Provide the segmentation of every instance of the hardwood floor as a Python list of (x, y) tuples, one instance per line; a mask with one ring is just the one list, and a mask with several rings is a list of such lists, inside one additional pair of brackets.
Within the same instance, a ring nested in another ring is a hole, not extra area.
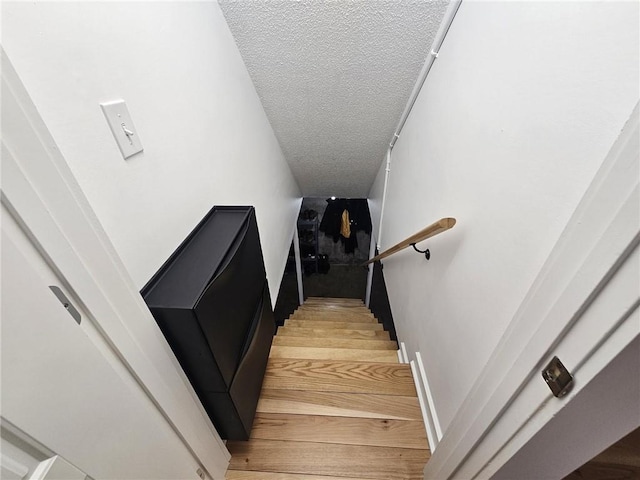
[(246, 442), (230, 441), (227, 445), (233, 457), (226, 478), (232, 480), (309, 480), (420, 479), (430, 453), (410, 367), (398, 362), (396, 342), (392, 342), (377, 321), (360, 300), (310, 298), (287, 320), (274, 339), (250, 440)]
[(640, 428), (638, 428), (615, 443), (578, 469), (567, 476), (562, 480), (640, 480)]

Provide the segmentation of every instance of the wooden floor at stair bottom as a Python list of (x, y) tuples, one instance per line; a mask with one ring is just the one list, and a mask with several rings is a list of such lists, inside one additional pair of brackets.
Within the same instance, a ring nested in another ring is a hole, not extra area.
[[(232, 441), (226, 443), (233, 457), (226, 478), (230, 480), (310, 480), (421, 479), (430, 452), (409, 364), (398, 364), (396, 343), (378, 335), (378, 327), (357, 325), (349, 311), (364, 309), (360, 301), (312, 299), (306, 306), (307, 313), (304, 319), (295, 313), (274, 339), (250, 440), (246, 442)], [(356, 320), (378, 324), (374, 317), (362, 317)]]

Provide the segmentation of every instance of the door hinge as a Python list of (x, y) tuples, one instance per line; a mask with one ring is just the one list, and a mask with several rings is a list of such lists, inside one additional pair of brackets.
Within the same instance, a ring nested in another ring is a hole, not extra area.
[(571, 374), (562, 363), (557, 356), (554, 356), (547, 366), (542, 370), (542, 376), (545, 381), (551, 390), (554, 396), (559, 398), (567, 394), (571, 389), (573, 385), (573, 378)]

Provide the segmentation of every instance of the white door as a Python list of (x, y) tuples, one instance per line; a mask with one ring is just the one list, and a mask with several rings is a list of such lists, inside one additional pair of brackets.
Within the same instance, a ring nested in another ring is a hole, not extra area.
[[(3, 206), (2, 243), (2, 421), (13, 425), (95, 479), (198, 479), (196, 461), (100, 335), (89, 315), (63, 285)], [(60, 288), (82, 316), (79, 325), (50, 289), (52, 285)]]
[(61, 457), (52, 453), (15, 427), (5, 423), (1, 429), (1, 435), (0, 477), (4, 480), (93, 480), (89, 476)]
[[(10, 426), (41, 446), (38, 462), (57, 455), (94, 479), (223, 479), (230, 456), (162, 334), (92, 210), (66, 162), (15, 71), (0, 46), (2, 94), (2, 186), (2, 320), (1, 329), (2, 381), (1, 426)], [(48, 287), (55, 285), (82, 317), (79, 325)], [(2, 461), (3, 473), (19, 479), (25, 476), (21, 461)], [(30, 465), (34, 463), (17, 448), (11, 451)], [(57, 471), (57, 461), (49, 470)]]

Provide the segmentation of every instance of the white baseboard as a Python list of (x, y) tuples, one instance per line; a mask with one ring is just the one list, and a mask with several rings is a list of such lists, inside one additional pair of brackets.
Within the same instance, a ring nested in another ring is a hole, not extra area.
[(401, 363), (409, 363), (409, 360), (407, 352), (405, 343), (404, 342), (400, 342), (400, 348), (402, 359), (401, 358)]
[(420, 353), (416, 351), (416, 361), (409, 361), (407, 349), (404, 342), (400, 342), (400, 349), (397, 351), (399, 362), (405, 364), (410, 364), (420, 406), (430, 447), (433, 453), (442, 437), (442, 431), (435, 408), (435, 406)]
[(421, 382), (425, 393), (426, 407), (428, 415), (428, 420), (435, 434), (435, 442), (432, 446), (432, 451), (436, 449), (437, 444), (442, 438), (443, 434), (435, 406), (433, 396), (429, 384), (420, 352), (416, 352), (416, 361)]
[(429, 445), (431, 452), (432, 452), (436, 449), (438, 442), (432, 423), (423, 391), (423, 390), (414, 361), (410, 361), (410, 365), (419, 402)]

